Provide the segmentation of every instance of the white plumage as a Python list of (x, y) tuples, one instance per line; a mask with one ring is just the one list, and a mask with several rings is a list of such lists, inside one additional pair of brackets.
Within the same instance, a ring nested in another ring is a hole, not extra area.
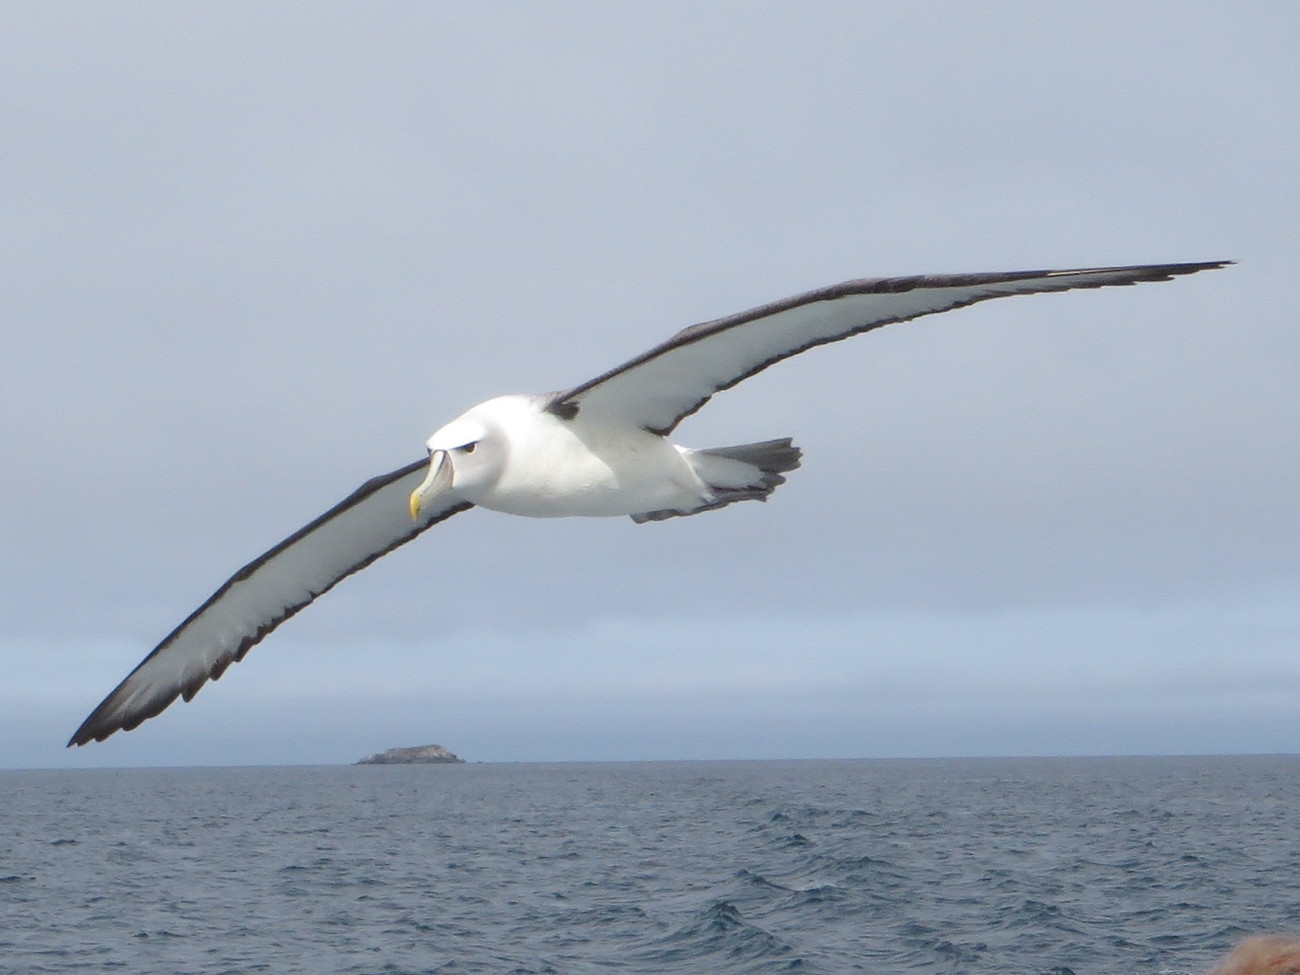
[(589, 382), (557, 394), (503, 396), (483, 402), (433, 434), (426, 443), (430, 457), (369, 481), (351, 496), (237, 572), (150, 653), (83, 723), (68, 744), (79, 745), (136, 727), (181, 696), (188, 701), (208, 679), (216, 679), (270, 631), (347, 576), (452, 515), (475, 506), (531, 517), (628, 515), (638, 522), (695, 514), (745, 500), (764, 500), (800, 462), (800, 453), (788, 438), (700, 451), (682, 447), (666, 439), (682, 419), (702, 407), (712, 395), (791, 355), (881, 326), (1002, 296), (1165, 280), (1230, 263), (1210, 262), (1060, 271), (1014, 272), (855, 280), (684, 329), (664, 343)]

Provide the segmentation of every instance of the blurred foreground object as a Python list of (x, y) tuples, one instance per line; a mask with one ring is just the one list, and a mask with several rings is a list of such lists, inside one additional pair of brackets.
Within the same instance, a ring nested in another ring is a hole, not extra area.
[(1285, 935), (1255, 935), (1242, 940), (1209, 975), (1300, 975), (1300, 937)]

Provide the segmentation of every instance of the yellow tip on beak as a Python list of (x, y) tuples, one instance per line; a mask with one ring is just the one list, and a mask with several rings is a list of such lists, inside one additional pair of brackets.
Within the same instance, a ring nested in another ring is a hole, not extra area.
[(453, 472), (452, 465), (446, 451), (436, 450), (431, 452), (429, 472), (422, 484), (411, 493), (409, 501), (409, 509), (413, 520), (418, 522), (422, 510), (429, 507), (438, 497), (451, 488), (453, 481)]

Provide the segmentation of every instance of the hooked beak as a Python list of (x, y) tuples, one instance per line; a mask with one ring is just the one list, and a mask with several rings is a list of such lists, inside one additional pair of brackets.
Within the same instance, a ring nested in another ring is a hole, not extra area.
[(436, 498), (450, 489), (453, 479), (453, 470), (451, 461), (446, 451), (436, 450), (430, 453), (430, 465), (429, 472), (422, 484), (411, 493), (409, 503), (412, 519), (418, 521), (422, 508), (427, 508)]

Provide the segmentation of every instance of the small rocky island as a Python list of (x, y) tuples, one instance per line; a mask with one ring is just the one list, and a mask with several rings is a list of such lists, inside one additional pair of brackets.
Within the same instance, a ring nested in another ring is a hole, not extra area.
[(465, 764), (463, 760), (441, 745), (433, 744), (422, 746), (392, 748), (359, 760), (356, 765), (421, 764)]

